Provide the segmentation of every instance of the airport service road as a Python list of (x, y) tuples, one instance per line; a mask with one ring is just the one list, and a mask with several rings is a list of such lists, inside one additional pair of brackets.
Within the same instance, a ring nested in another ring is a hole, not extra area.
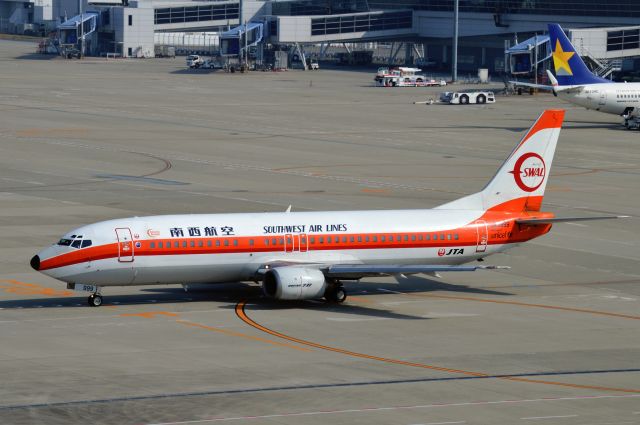
[[(0, 293), (0, 424), (194, 424), (221, 423), (288, 424), (640, 424), (640, 221), (636, 216), (640, 202), (640, 133), (623, 131), (617, 117), (581, 110), (547, 95), (500, 97), (495, 105), (480, 107), (412, 105), (413, 101), (436, 97), (440, 89), (381, 89), (372, 87), (372, 73), (335, 71), (234, 74), (186, 71), (182, 60), (110, 61), (91, 59), (79, 62), (36, 58), (33, 44), (0, 41)], [(186, 293), (179, 287), (110, 288), (104, 291), (106, 306), (90, 309), (83, 294), (68, 292), (62, 284), (29, 269), (31, 255), (75, 226), (110, 218), (148, 214), (257, 211), (316, 210), (431, 207), (481, 189), (542, 109), (561, 106), (568, 109), (544, 206), (560, 215), (623, 214), (635, 216), (626, 220), (559, 224), (545, 237), (489, 259), (487, 263), (511, 266), (507, 271), (446, 275), (442, 278), (372, 279), (349, 285), (349, 302), (338, 307), (320, 302), (278, 303), (262, 299), (257, 284), (236, 284), (194, 288)]]

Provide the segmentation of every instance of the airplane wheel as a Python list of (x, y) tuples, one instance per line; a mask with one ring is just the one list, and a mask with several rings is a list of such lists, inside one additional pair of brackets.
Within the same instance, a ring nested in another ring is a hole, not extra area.
[(94, 307), (98, 307), (102, 305), (103, 301), (102, 296), (98, 294), (93, 294), (88, 297), (88, 302), (89, 306)]
[(345, 288), (341, 286), (335, 289), (335, 302), (339, 303), (343, 303), (347, 298), (347, 294), (345, 289), (343, 289)]

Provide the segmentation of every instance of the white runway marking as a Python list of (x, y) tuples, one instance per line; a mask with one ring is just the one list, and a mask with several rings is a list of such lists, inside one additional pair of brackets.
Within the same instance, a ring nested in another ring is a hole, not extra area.
[(525, 417), (519, 419), (526, 420), (540, 420), (553, 419), (564, 418), (575, 417), (579, 416), (576, 414), (572, 414), (574, 415), (565, 415), (549, 416), (529, 417)]
[[(629, 398), (639, 398), (640, 394), (629, 394), (625, 395), (605, 395), (565, 397), (528, 399), (466, 402), (400, 406), (377, 407), (354, 409), (332, 410), (301, 412), (294, 412), (264, 415), (228, 417), (217, 417), (206, 419), (192, 420), (146, 424), (149, 425), (176, 425), (197, 424), (232, 421), (240, 421), (294, 417), (313, 416), (343, 414), (354, 413), (363, 413), (385, 411), (412, 410), (436, 408), (478, 406), (485, 406), (507, 404), (514, 404), (585, 400)], [(538, 417), (541, 418), (553, 418), (551, 417)], [(557, 416), (554, 418), (559, 418), (564, 416)], [(578, 415), (568, 415), (567, 417)]]
[(427, 423), (423, 425), (440, 425), (459, 424), (466, 423), (466, 421), (454, 421), (452, 422), (443, 422)]

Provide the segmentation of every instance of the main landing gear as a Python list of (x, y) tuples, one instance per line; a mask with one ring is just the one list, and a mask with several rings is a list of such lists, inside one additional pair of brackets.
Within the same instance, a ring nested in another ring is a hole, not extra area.
[(102, 305), (103, 301), (102, 295), (97, 292), (93, 294), (91, 294), (88, 298), (88, 302), (89, 306), (94, 307), (98, 307)]
[(325, 299), (329, 302), (336, 303), (343, 303), (347, 298), (347, 293), (343, 285), (338, 281), (335, 283), (331, 283), (327, 288), (324, 295)]

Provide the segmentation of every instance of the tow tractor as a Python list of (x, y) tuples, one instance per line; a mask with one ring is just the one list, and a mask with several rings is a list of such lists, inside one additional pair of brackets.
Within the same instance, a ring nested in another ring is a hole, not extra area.
[(495, 103), (495, 94), (490, 91), (467, 91), (463, 92), (443, 92), (440, 97), (440, 101), (445, 103), (454, 104), (476, 104)]
[(378, 71), (374, 79), (377, 87), (417, 87), (440, 86), (444, 86), (447, 84), (445, 80), (428, 79), (425, 75), (418, 73), (423, 71), (418, 68), (410, 68), (406, 67), (390, 68), (383, 67), (378, 69)]

